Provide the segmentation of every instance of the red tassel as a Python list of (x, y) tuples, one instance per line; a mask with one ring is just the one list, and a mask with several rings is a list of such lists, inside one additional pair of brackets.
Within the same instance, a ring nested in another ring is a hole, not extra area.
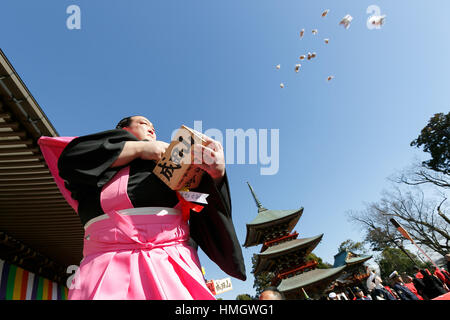
[(184, 221), (188, 221), (190, 216), (190, 210), (192, 210), (195, 212), (200, 212), (204, 207), (201, 205), (196, 204), (188, 201), (184, 199), (184, 197), (177, 191), (176, 193), (179, 200), (179, 204), (175, 207), (177, 207), (181, 205), (182, 216)]

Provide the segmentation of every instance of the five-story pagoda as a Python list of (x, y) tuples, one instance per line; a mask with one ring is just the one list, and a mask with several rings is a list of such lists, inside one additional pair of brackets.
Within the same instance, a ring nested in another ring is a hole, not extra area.
[(271, 272), (274, 276), (271, 281), (271, 286), (277, 286), (278, 290), (284, 294), (287, 299), (305, 299), (305, 290), (309, 295), (319, 294), (344, 270), (345, 266), (327, 269), (317, 269), (318, 261), (307, 261), (307, 257), (321, 241), (323, 234), (307, 238), (298, 238), (298, 233), (293, 230), (303, 213), (303, 208), (292, 210), (269, 210), (264, 208), (256, 196), (252, 187), (248, 184), (258, 209), (258, 213), (255, 219), (247, 224), (247, 233), (244, 246), (248, 247), (263, 244), (260, 253), (255, 255), (253, 274), (257, 275), (262, 272)]

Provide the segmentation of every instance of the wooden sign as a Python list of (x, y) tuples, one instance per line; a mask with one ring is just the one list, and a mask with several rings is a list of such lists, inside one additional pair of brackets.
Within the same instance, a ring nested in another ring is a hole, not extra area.
[(195, 165), (191, 153), (194, 145), (199, 144), (206, 145), (207, 141), (202, 138), (201, 134), (194, 130), (183, 125), (176, 133), (173, 139), (162, 158), (156, 165), (153, 171), (153, 173), (157, 176), (173, 190), (191, 189), (197, 187), (199, 184), (204, 171)]
[(213, 295), (217, 295), (231, 290), (233, 289), (232, 286), (231, 279), (229, 278), (224, 278), (226, 279), (214, 280), (210, 280), (206, 282), (207, 287), (209, 288)]

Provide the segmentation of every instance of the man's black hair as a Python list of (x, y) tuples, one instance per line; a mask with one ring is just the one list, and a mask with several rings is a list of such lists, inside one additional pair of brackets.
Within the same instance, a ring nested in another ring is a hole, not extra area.
[(121, 120), (119, 122), (116, 126), (116, 129), (121, 129), (127, 127), (129, 127), (131, 123), (133, 117), (136, 117), (134, 116), (130, 116), (125, 118), (124, 118)]

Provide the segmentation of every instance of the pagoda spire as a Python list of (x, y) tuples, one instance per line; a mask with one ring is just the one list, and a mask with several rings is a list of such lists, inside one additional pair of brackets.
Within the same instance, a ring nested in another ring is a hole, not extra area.
[(249, 187), (256, 204), (258, 209), (258, 213), (262, 212), (263, 211), (267, 211), (267, 209), (263, 207), (261, 203), (258, 199), (254, 191), (249, 182), (247, 182), (247, 183)]

